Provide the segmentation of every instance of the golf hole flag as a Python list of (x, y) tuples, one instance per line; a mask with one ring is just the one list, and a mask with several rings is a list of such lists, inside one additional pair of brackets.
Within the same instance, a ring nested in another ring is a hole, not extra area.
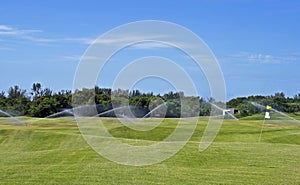
[(273, 108), (271, 106), (267, 105), (266, 108), (265, 119), (270, 119), (270, 110)]

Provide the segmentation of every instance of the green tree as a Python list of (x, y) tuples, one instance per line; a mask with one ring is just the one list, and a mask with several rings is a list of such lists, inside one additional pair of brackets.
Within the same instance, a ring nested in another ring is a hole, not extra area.
[(6, 98), (4, 109), (7, 113), (8, 112), (13, 115), (17, 116), (21, 116), (26, 114), (30, 103), (30, 101), (28, 97), (26, 97), (26, 90), (21, 89), (18, 85), (16, 85), (14, 86), (9, 88), (8, 93), (7, 100)]
[(11, 99), (16, 99), (25, 97), (26, 90), (19, 89), (21, 88), (17, 85), (14, 86), (9, 88), (8, 93), (8, 98)]
[(33, 99), (34, 99), (39, 96), (41, 96), (42, 92), (41, 94), (42, 89), (42, 85), (39, 83), (33, 83), (32, 87), (31, 91), (32, 89), (31, 95), (33, 95)]
[(46, 117), (57, 112), (57, 105), (59, 104), (54, 97), (48, 96), (39, 96), (34, 99), (31, 104), (28, 112), (30, 116), (37, 117)]

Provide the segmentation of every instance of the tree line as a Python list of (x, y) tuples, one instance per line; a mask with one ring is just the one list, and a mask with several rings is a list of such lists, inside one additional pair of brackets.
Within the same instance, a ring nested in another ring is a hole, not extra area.
[(277, 110), (282, 112), (291, 113), (295, 113), (300, 112), (300, 93), (299, 93), (292, 97), (286, 97), (284, 93), (282, 92), (278, 92), (273, 95), (269, 95), (265, 96), (259, 95), (244, 97), (240, 97), (232, 99), (231, 100), (227, 102), (227, 107), (233, 107), (239, 110), (239, 115), (237, 116), (243, 117), (252, 115), (260, 112), (262, 108), (254, 106), (250, 103), (254, 102), (264, 106), (268, 105)]
[[(138, 116), (142, 116), (148, 113), (150, 109), (165, 102), (167, 103), (166, 117), (175, 117), (195, 115), (195, 111), (199, 112), (199, 116), (209, 116), (210, 114), (211, 107), (210, 103), (219, 104), (217, 105), (224, 104), (223, 102), (216, 102), (212, 97), (206, 100), (201, 97), (185, 96), (183, 92), (170, 92), (162, 95), (151, 92), (147, 93), (143, 93), (138, 90), (131, 90), (133, 91), (117, 89), (113, 91), (108, 88), (101, 88), (97, 86), (95, 88), (91, 89), (86, 88), (72, 92), (69, 90), (62, 90), (58, 92), (54, 92), (49, 88), (45, 88), (39, 83), (34, 83), (30, 91), (28, 92), (17, 85), (10, 87), (7, 92), (4, 91), (0, 92), (0, 109), (12, 115), (17, 116), (48, 117), (48, 116), (67, 109), (70, 109), (74, 106), (81, 106), (83, 101), (85, 105), (96, 104), (98, 113), (110, 110), (114, 107), (123, 105), (126, 101), (135, 109)], [(251, 115), (259, 112), (260, 110), (248, 102), (256, 102), (263, 105), (269, 105), (280, 111), (291, 113), (292, 112), (300, 112), (300, 93), (291, 98), (292, 97), (286, 97), (284, 93), (280, 92), (269, 96), (256, 96), (240, 97), (232, 99), (226, 103), (226, 106), (230, 108), (235, 108), (239, 110), (238, 116), (242, 117)], [(181, 101), (183, 98), (188, 105), (185, 109), (184, 115), (182, 115), (181, 108)], [(111, 114), (107, 116), (116, 116)]]

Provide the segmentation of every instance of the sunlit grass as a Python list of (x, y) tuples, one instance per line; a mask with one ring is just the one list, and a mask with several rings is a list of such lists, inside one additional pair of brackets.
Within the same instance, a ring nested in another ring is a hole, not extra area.
[[(225, 121), (214, 143), (204, 152), (198, 152), (199, 142), (206, 126), (206, 119), (201, 118), (192, 137), (186, 146), (174, 156), (158, 164), (142, 167), (136, 167), (119, 165), (100, 156), (87, 144), (80, 133), (75, 120), (71, 117), (44, 119), (21, 117), (20, 120), (26, 122), (27, 126), (14, 126), (7, 124), (7, 118), (0, 118), (0, 184), (101, 184), (223, 184), (300, 184), (300, 178), (300, 126), (265, 125), (263, 132), (261, 143), (258, 143), (262, 120), (255, 120)], [(117, 119), (111, 118), (103, 118), (102, 120), (105, 126), (113, 136), (123, 139), (123, 142), (131, 144), (135, 140), (143, 141), (147, 144), (161, 141), (173, 131), (177, 124), (178, 119), (166, 119), (157, 128), (146, 132), (132, 130), (119, 123)]]

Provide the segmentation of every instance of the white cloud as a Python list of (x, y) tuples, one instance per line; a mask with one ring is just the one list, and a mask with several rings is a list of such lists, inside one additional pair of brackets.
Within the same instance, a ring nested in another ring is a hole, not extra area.
[(82, 44), (90, 44), (96, 39), (90, 38), (50, 38), (40, 37), (35, 34), (35, 33), (39, 33), (43, 31), (39, 30), (33, 29), (21, 29), (13, 27), (6, 25), (0, 25), (0, 37), (2, 37), (1, 41), (6, 42), (4, 41), (8, 41), (8, 39), (12, 39), (23, 40), (29, 41), (37, 43), (41, 43), (60, 42), (74, 42)]
[[(35, 43), (49, 43), (53, 42), (62, 43), (77, 43), (86, 45), (95, 44), (99, 44), (119, 46), (124, 46), (129, 43), (134, 43), (139, 42), (132, 46), (136, 49), (145, 49), (162, 48), (171, 47), (173, 46), (168, 46), (168, 42), (176, 47), (180, 47), (186, 49), (195, 48), (195, 46), (177, 41), (172, 38), (168, 35), (157, 35), (149, 33), (138, 33), (134, 34), (134, 33), (129, 34), (117, 35), (111, 35), (107, 37), (100, 39), (90, 37), (58, 38), (41, 37), (36, 35), (37, 32), (42, 32), (42, 30), (30, 29), (21, 29), (17, 28), (7, 25), (0, 25), (0, 38), (3, 37), (5, 42), (8, 39), (16, 39), (34, 42)], [(167, 44), (163, 44), (164, 41)]]
[(0, 31), (9, 31), (14, 29), (6, 25), (0, 25)]
[(90, 44), (101, 44), (111, 46), (124, 46), (129, 45), (134, 49), (145, 49), (166, 48), (175, 48), (184, 49), (186, 50), (199, 48), (202, 46), (196, 45), (193, 43), (188, 43), (181, 41), (176, 38), (171, 38), (171, 35), (153, 34), (152, 35), (148, 33), (144, 34), (145, 33), (130, 33), (132, 34), (117, 35), (112, 35), (108, 37), (100, 39), (96, 39), (89, 43)]
[(75, 55), (71, 55), (69, 56), (63, 56), (59, 57), (59, 60), (62, 61), (73, 61), (88, 60), (95, 60), (99, 59), (99, 58), (95, 56), (91, 56), (83, 55), (85, 56)]
[(0, 50), (12, 51), (15, 50), (15, 49), (7, 47), (0, 47)]
[(62, 60), (73, 61), (79, 61), (80, 57), (81, 56), (62, 56), (61, 58)]
[(294, 55), (294, 54), (286, 56), (277, 56), (269, 54), (255, 53), (243, 52), (239, 52), (241, 53), (234, 54), (229, 56), (225, 58), (226, 61), (230, 61), (247, 62), (253, 62), (265, 64), (278, 64), (295, 62), (300, 61), (300, 56), (298, 55)]
[(55, 39), (43, 38), (28, 36), (24, 36), (21, 38), (35, 42), (43, 42), (41, 43), (50, 42), (54, 42), (58, 41)]
[[(124, 35), (120, 36), (118, 35), (100, 39), (94, 38), (83, 37), (81, 38), (68, 38), (62, 39), (62, 41), (71, 42), (77, 42), (83, 44), (95, 44), (114, 45), (122, 46), (128, 44), (133, 44), (132, 47), (136, 49), (145, 49), (160, 48), (173, 47), (162, 41), (160, 40), (164, 40), (169, 37), (166, 35), (146, 35), (138, 34), (136, 35)], [(169, 44), (179, 45), (181, 46), (185, 43), (174, 42), (172, 43)], [(190, 45), (186, 47), (191, 47)]]
[[(31, 29), (20, 29), (5, 25), (0, 25), (0, 36), (1, 36), (7, 40), (7, 37), (16, 39), (27, 40), (34, 42), (42, 43), (47, 42), (53, 42), (56, 40), (52, 39), (44, 38), (40, 38), (32, 35), (34, 35), (34, 33), (42, 32), (41, 30)], [(4, 39), (1, 40), (5, 41)]]
[(74, 42), (84, 44), (89, 44), (94, 43), (92, 42), (96, 39), (94, 38), (95, 39), (91, 38), (87, 38), (81, 37), (83, 38), (69, 38), (61, 39), (61, 41), (72, 42)]
[(41, 30), (30, 30), (22, 29), (18, 29), (5, 25), (0, 25), (0, 35), (6, 35), (15, 36), (24, 35), (36, 32), (41, 32)]
[(68, 43), (77, 43), (86, 45), (95, 44), (99, 44), (119, 46), (123, 46), (129, 43), (141, 42), (133, 45), (134, 49), (147, 49), (160, 48), (173, 47), (163, 43), (164, 41), (167, 42), (170, 40), (170, 44), (180, 47), (189, 48), (194, 48), (194, 46), (185, 43), (181, 43), (173, 39), (168, 35), (155, 35), (140, 33), (133, 34), (113, 35), (100, 39), (90, 37), (58, 38), (51, 38), (39, 37), (34, 33), (42, 32), (41, 30), (31, 29), (21, 29), (6, 25), (0, 25), (0, 37), (5, 38), (5, 42), (9, 38), (29, 41), (37, 43), (49, 43), (53, 42)]
[(138, 35), (138, 33), (135, 35), (132, 34), (128, 35), (124, 35), (126, 34), (119, 36), (121, 35), (111, 35), (111, 36), (107, 38), (103, 38), (98, 40), (98, 39), (93, 42), (93, 44), (105, 44), (112, 45), (110, 44), (119, 45), (123, 45), (127, 43), (131, 43), (147, 41), (152, 41), (159, 40), (159, 38), (166, 38), (169, 36), (165, 35), (144, 35), (140, 33)]

